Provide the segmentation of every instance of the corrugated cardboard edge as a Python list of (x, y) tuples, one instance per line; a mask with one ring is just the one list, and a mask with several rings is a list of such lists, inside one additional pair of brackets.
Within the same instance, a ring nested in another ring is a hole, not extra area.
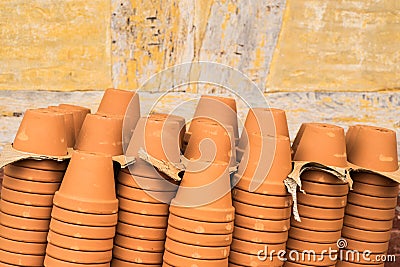
[(349, 171), (358, 172), (365, 172), (369, 173), (376, 174), (386, 177), (398, 183), (400, 183), (400, 167), (397, 171), (391, 172), (387, 172), (377, 171), (369, 169), (364, 168), (351, 163), (348, 163), (349, 167)]
[[(0, 154), (0, 168), (12, 163), (22, 160), (26, 159), (43, 160), (47, 160), (62, 161), (70, 159), (73, 151), (72, 147), (67, 149), (67, 155), (63, 156), (40, 155), (38, 154), (20, 151), (13, 148), (11, 143), (4, 146), (3, 150)], [(117, 156), (113, 156), (111, 160), (118, 162), (121, 166), (123, 168), (135, 162), (135, 157), (128, 157), (124, 155), (119, 155)]]

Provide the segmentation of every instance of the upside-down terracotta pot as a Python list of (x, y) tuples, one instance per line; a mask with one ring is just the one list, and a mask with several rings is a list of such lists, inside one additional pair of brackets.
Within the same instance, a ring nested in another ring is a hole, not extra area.
[[(64, 261), (51, 257), (47, 255), (44, 260), (44, 266), (47, 267), (57, 266), (58, 267), (79, 267), (77, 266), (85, 267), (88, 265), (86, 264), (80, 264), (69, 262)], [(90, 264), (90, 267), (106, 267), (110, 266), (110, 263), (104, 263), (100, 264)]]
[(26, 160), (21, 160), (13, 163), (8, 166), (15, 166), (28, 168), (33, 169), (46, 171), (63, 172), (67, 169), (68, 161), (43, 160), (25, 159)]
[(353, 191), (348, 195), (348, 202), (359, 206), (367, 206), (372, 208), (381, 209), (392, 209), (396, 207), (397, 205), (397, 197), (386, 198), (380, 197), (374, 197), (361, 194), (360, 194)]
[(311, 193), (306, 194), (301, 192), (298, 192), (297, 197), (298, 203), (303, 204), (304, 204), (316, 207), (327, 208), (344, 208), (346, 205), (347, 200), (347, 196), (332, 197), (330, 196), (319, 195), (309, 194)]
[(347, 226), (344, 226), (342, 230), (342, 236), (346, 238), (349, 238), (362, 241), (371, 242), (386, 242), (391, 239), (390, 238), (390, 231), (371, 231), (359, 229)]
[(168, 220), (168, 216), (162, 216), (143, 214), (125, 211), (120, 209), (118, 217), (118, 220), (122, 222), (135, 225), (144, 227), (159, 228), (165, 228), (167, 224)]
[(75, 137), (77, 138), (79, 135), (79, 133), (86, 115), (91, 113), (91, 110), (88, 108), (76, 105), (66, 104), (59, 104), (58, 107), (65, 110), (69, 110), (69, 111), (73, 112), (75, 129), (76, 134)]
[(375, 231), (387, 231), (392, 229), (393, 224), (393, 220), (372, 220), (367, 218), (363, 218), (346, 214), (345, 213), (344, 221), (344, 225), (355, 228), (364, 230)]
[(23, 192), (17, 191), (3, 187), (1, 190), (1, 195), (2, 199), (19, 204), (31, 206), (50, 207), (52, 206), (53, 200), (53, 195), (51, 194), (47, 195), (43, 194), (34, 194)]
[(65, 222), (52, 218), (50, 225), (50, 230), (56, 233), (72, 237), (87, 239), (92, 239), (96, 240), (100, 237), (103, 239), (112, 239), (115, 235), (115, 230), (116, 230), (115, 226), (98, 226), (92, 227), (94, 226), (81, 225)]
[(28, 109), (25, 113), (13, 143), (13, 147), (18, 150), (42, 155), (57, 156), (63, 156), (67, 155), (67, 146), (64, 116), (62, 113), (58, 113), (52, 112), (46, 109), (36, 109), (38, 110)]
[(173, 183), (166, 179), (162, 178), (153, 178), (140, 176), (129, 174), (122, 169), (118, 176), (118, 182), (123, 185), (128, 186), (132, 188), (142, 189), (147, 191), (164, 192), (176, 192), (178, 186), (174, 183)]
[(3, 238), (5, 238), (13, 240), (22, 242), (35, 243), (46, 243), (47, 233), (47, 231), (32, 231), (15, 228), (12, 228), (4, 225), (0, 225), (0, 231)]
[(124, 116), (126, 112), (129, 105), (133, 105), (135, 108), (136, 114), (139, 118), (140, 114), (139, 95), (134, 91), (130, 91), (110, 88), (105, 90), (104, 94), (98, 108), (97, 112), (98, 114), (113, 115)]
[(328, 220), (326, 219), (318, 219), (303, 217), (301, 218), (301, 222), (297, 221), (292, 217), (291, 220), (291, 226), (305, 229), (310, 230), (316, 232), (335, 232), (341, 230), (343, 225), (343, 218), (339, 219)]
[(167, 237), (165, 244), (165, 249), (174, 252), (178, 255), (182, 256), (195, 258), (209, 260), (215, 260), (227, 258), (229, 254), (230, 246), (221, 247), (215, 246), (211, 247), (191, 245), (175, 241)]
[(341, 232), (340, 230), (334, 231), (318, 232), (311, 230), (309, 230), (292, 226), (289, 231), (290, 236), (295, 237), (299, 240), (310, 242), (325, 243), (332, 243), (337, 241), (341, 236)]
[(149, 240), (130, 237), (122, 235), (116, 235), (115, 237), (114, 244), (127, 249), (142, 251), (157, 252), (163, 252), (164, 250), (164, 245), (165, 241), (163, 240)]
[(112, 250), (113, 246), (113, 238), (105, 239), (87, 239), (79, 237), (73, 237), (58, 233), (54, 232), (50, 230), (47, 237), (48, 242), (59, 247), (73, 250), (84, 251), (107, 251)]
[(56, 171), (41, 170), (37, 169), (24, 167), (22, 166), (18, 166), (14, 164), (10, 164), (6, 166), (5, 165), (4, 173), (8, 176), (14, 178), (31, 181), (37, 182), (54, 183), (60, 183), (64, 175), (64, 172)]
[(263, 258), (256, 254), (253, 254), (243, 253), (235, 251), (231, 251), (229, 259), (229, 262), (235, 264), (239, 266), (269, 266), (273, 267), (282, 266), (284, 262), (276, 256), (272, 256), (268, 255), (264, 258)]
[(268, 195), (256, 193), (246, 191), (239, 188), (234, 188), (232, 191), (232, 195), (233, 199), (242, 203), (251, 204), (249, 205), (255, 204), (258, 206), (274, 208), (286, 208), (291, 207), (292, 199), (289, 197), (276, 196), (272, 195)]
[(181, 267), (186, 266), (190, 266), (207, 267), (211, 265), (214, 266), (228, 267), (228, 258), (219, 259), (213, 260), (209, 260), (211, 259), (205, 260), (201, 259), (182, 256), (169, 251), (170, 250), (165, 250), (163, 257), (164, 263), (166, 263), (171, 266), (177, 266)]
[(198, 233), (186, 231), (174, 227), (168, 224), (167, 232), (166, 234), (168, 238), (179, 242), (191, 245), (199, 246), (204, 247), (222, 247), (229, 246), (232, 241), (232, 234), (216, 234)]
[(169, 121), (174, 121), (178, 122), (179, 128), (180, 129), (179, 136), (179, 146), (182, 151), (184, 151), (183, 146), (184, 148), (184, 137), (186, 130), (186, 125), (185, 118), (183, 117), (171, 114), (159, 113), (152, 113), (151, 115), (152, 117), (161, 118), (165, 120), (166, 120), (167, 123), (169, 123)]
[(67, 144), (68, 147), (74, 147), (76, 135), (75, 124), (74, 119), (74, 115), (72, 111), (63, 109), (58, 107), (50, 106), (48, 109), (57, 113), (60, 113), (64, 115), (65, 128), (66, 132)]
[(60, 183), (58, 182), (41, 182), (29, 180), (24, 180), (15, 178), (5, 175), (3, 179), (3, 186), (9, 189), (10, 189), (23, 192), (37, 194), (55, 194), (53, 193), (59, 189)]
[(29, 266), (33, 266), (38, 267), (43, 266), (44, 256), (45, 255), (30, 255), (14, 253), (3, 250), (0, 250), (0, 258), (2, 263), (8, 264), (11, 266), (16, 266), (20, 265)]
[(116, 259), (126, 261), (131, 263), (132, 264), (139, 264), (156, 265), (160, 265), (162, 262), (163, 253), (161, 252), (152, 252), (137, 250), (127, 249), (117, 245), (115, 245), (113, 251), (113, 260)]
[(245, 215), (236, 214), (235, 217), (235, 224), (245, 228), (250, 229), (256, 231), (280, 232), (285, 232), (289, 230), (290, 226), (290, 219), (282, 220), (272, 220), (256, 218), (244, 216)]
[(38, 219), (26, 217), (22, 217), (16, 216), (2, 212), (0, 212), (0, 214), (1, 224), (8, 227), (14, 227), (18, 224), (19, 229), (23, 230), (38, 231), (43, 231), (47, 232), (49, 228), (49, 223), (51, 222), (47, 219)]
[(234, 238), (237, 239), (243, 240), (255, 243), (272, 244), (278, 244), (286, 242), (286, 241), (288, 237), (288, 231), (278, 232), (256, 231), (238, 226), (235, 226), (233, 234)]
[(94, 226), (92, 227), (101, 226), (116, 226), (118, 218), (118, 213), (112, 214), (94, 214), (79, 212), (61, 208), (57, 206), (53, 205), (51, 213), (51, 217), (64, 222), (78, 225), (87, 226)]
[(5, 213), (19, 217), (29, 218), (36, 219), (50, 219), (50, 216), (52, 208), (50, 207), (45, 207), (31, 206), (18, 204), (6, 201), (3, 198), (0, 203), (0, 206), (1, 212)]
[(143, 227), (135, 225), (131, 225), (126, 223), (119, 222), (116, 229), (117, 233), (127, 236), (135, 238), (139, 238), (147, 240), (164, 240), (166, 235), (166, 229), (164, 228), (159, 228)]
[(236, 213), (242, 215), (250, 217), (263, 219), (280, 220), (285, 220), (290, 218), (291, 212), (291, 207), (281, 208), (277, 208), (265, 207), (253, 205), (242, 203), (238, 201), (233, 201), (233, 205), (235, 208)]
[(84, 251), (74, 250), (63, 248), (56, 246), (49, 242), (46, 249), (46, 256), (49, 256), (53, 258), (67, 262), (82, 264), (93, 264), (110, 263), (112, 256), (112, 251)]

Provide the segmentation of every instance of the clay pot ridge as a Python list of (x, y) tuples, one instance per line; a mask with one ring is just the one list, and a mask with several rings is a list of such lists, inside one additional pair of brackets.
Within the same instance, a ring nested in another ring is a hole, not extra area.
[(232, 234), (217, 234), (195, 233), (186, 231), (173, 227), (169, 225), (166, 232), (167, 238), (183, 244), (187, 244), (195, 246), (208, 247), (225, 247), (230, 245), (232, 241)]
[(57, 113), (42, 109), (37, 110), (29, 109), (26, 111), (14, 140), (13, 147), (17, 150), (41, 155), (58, 156), (63, 156), (67, 155), (67, 142), (65, 121), (63, 113)]
[(45, 171), (60, 172), (65, 172), (66, 169), (68, 164), (68, 161), (64, 160), (65, 161), (45, 160), (24, 159), (26, 160), (22, 160), (12, 163), (13, 166), (23, 167), (32, 169)]

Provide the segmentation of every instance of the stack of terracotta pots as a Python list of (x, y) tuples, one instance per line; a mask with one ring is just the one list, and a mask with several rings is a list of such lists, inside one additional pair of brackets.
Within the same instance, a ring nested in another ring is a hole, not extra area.
[[(307, 257), (303, 258), (294, 254), (284, 266), (307, 266), (311, 265), (324, 266), (334, 266), (336, 262), (335, 258), (338, 249), (337, 243), (341, 236), (341, 232), (344, 214), (349, 188), (348, 184), (335, 176), (326, 172), (317, 170), (309, 170), (301, 174), (302, 189), (304, 193), (298, 191), (298, 211), (302, 222), (292, 219), (287, 246), (288, 250), (300, 252), (311, 250), (317, 254), (319, 258)], [(344, 132), (342, 128), (333, 125), (314, 123), (308, 123), (302, 125), (293, 145), (294, 160), (301, 161), (313, 162), (333, 167), (347, 167), (346, 148)], [(329, 256), (328, 251), (336, 250), (336, 252)], [(324, 250), (325, 254), (321, 254)]]
[[(0, 241), (0, 262), (11, 265), (42, 266), (45, 254), (47, 233), (48, 232), (54, 192), (58, 190), (68, 163), (49, 160), (23, 160), (6, 166), (1, 196), (0, 229), (1, 236)], [(37, 110), (27, 110), (20, 126), (13, 144), (14, 148), (20, 151), (55, 157), (65, 156), (67, 152), (67, 139), (64, 114), (43, 109)]]
[(160, 114), (153, 114), (148, 117), (139, 119), (127, 151), (127, 155), (136, 157), (136, 162), (131, 166), (120, 171), (118, 178), (117, 192), (120, 203), (119, 219), (117, 227), (117, 232), (114, 245), (112, 266), (145, 265), (161, 265), (166, 235), (169, 203), (176, 193), (177, 185), (159, 172), (151, 165), (140, 158), (138, 154), (139, 149), (143, 149), (148, 155), (158, 160), (178, 163), (180, 158), (181, 132), (185, 124), (184, 118), (172, 115)]
[[(291, 154), (289, 137), (280, 135), (267, 135), (275, 133), (273, 121), (276, 119), (277, 130), (286, 128), (283, 132), (287, 134), (287, 125), (284, 115), (279, 119), (276, 115), (281, 112), (277, 110), (262, 109), (260, 121), (254, 116), (249, 115), (246, 121), (244, 134), (246, 139), (246, 151), (240, 163), (238, 172), (233, 179), (234, 186), (233, 193), (233, 204), (236, 210), (235, 226), (229, 259), (230, 266), (280, 266), (284, 265), (277, 257), (277, 252), (285, 249), (290, 225), (291, 205), (291, 199), (283, 182), (291, 171)], [(272, 122), (271, 129), (262, 129), (258, 124), (264, 119)], [(260, 251), (265, 259), (260, 258)]]
[(60, 188), (55, 194), (53, 202), (52, 218), (50, 224), (50, 230), (48, 236), (48, 243), (46, 251), (45, 266), (69, 266), (72, 264), (96, 264), (99, 266), (109, 266), (112, 257), (113, 239), (115, 232), (115, 226), (117, 222), (118, 202), (115, 195), (115, 189), (112, 160), (110, 156), (103, 154), (90, 153), (78, 151), (74, 151)]
[(397, 156), (396, 132), (387, 129), (369, 126), (357, 125), (350, 128), (346, 136), (349, 162), (366, 171), (360, 171), (352, 172), (351, 177), (353, 181), (353, 189), (348, 196), (348, 202), (344, 219), (344, 226), (342, 232), (342, 237), (346, 240), (347, 245), (343, 250), (357, 250), (361, 252), (368, 250), (372, 253), (368, 258), (373, 262), (367, 262), (361, 256), (361, 262), (350, 257), (342, 259), (336, 266), (358, 266), (361, 264), (368, 264), (368, 266), (384, 266), (383, 262), (378, 261), (377, 256), (385, 255), (387, 253), (390, 237), (390, 233), (397, 203), (398, 189), (398, 184), (388, 178), (372, 172), (393, 172), (398, 169)]

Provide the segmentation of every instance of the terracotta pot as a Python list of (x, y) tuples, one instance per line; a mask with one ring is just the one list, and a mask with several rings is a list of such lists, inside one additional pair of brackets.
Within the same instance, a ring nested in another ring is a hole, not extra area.
[(50, 230), (47, 238), (48, 242), (56, 246), (72, 250), (81, 251), (107, 251), (112, 250), (113, 246), (113, 239), (100, 239), (101, 235), (98, 240), (91, 239), (87, 239), (68, 236), (62, 234), (56, 233)]
[(303, 259), (302, 255), (300, 251), (298, 258), (296, 254), (294, 254), (295, 260), (298, 265), (294, 265), (288, 264), (291, 262), (285, 262), (285, 267), (288, 266), (335, 266), (335, 265), (337, 261), (334, 256), (336, 255), (334, 254), (333, 253), (331, 257), (328, 256), (326, 252), (323, 256), (317, 254), (315, 258), (312, 254), (309, 259), (308, 256), (309, 255), (305, 255)]
[(63, 178), (64, 174), (63, 172), (47, 171), (40, 170), (23, 167), (15, 166), (12, 164), (8, 164), (10, 165), (5, 166), (4, 173), (5, 171), (5, 175), (15, 178), (26, 180), (41, 182), (57, 182), (57, 183), (61, 182), (62, 178)]
[(44, 255), (45, 253), (46, 247), (46, 243), (29, 243), (25, 241), (23, 242), (13, 240), (4, 238), (5, 237), (0, 237), (0, 249), (3, 250), (11, 252), (20, 254), (39, 255)]
[(120, 183), (117, 187), (117, 195), (125, 198), (143, 202), (156, 203), (170, 203), (171, 199), (175, 197), (176, 192), (172, 191), (173, 192), (166, 192), (148, 191), (136, 188), (125, 186), (121, 184)]
[(42, 155), (57, 156), (63, 156), (67, 155), (67, 148), (65, 124), (63, 114), (51, 112), (48, 110), (36, 110), (28, 109), (26, 111), (14, 140), (13, 147), (18, 150)]
[(297, 227), (310, 230), (313, 231), (324, 231), (333, 232), (341, 230), (343, 225), (343, 218), (335, 220), (317, 219), (309, 218), (305, 217), (301, 217), (301, 222), (296, 221), (292, 216), (291, 221), (291, 226), (293, 227)]
[(122, 210), (145, 215), (163, 216), (167, 216), (169, 212), (168, 211), (169, 206), (168, 204), (158, 203), (153, 203), (143, 202), (126, 199), (122, 197), (119, 197), (119, 208)]
[[(114, 257), (111, 262), (111, 267), (133, 267), (131, 266), (140, 267), (146, 267), (149, 265), (145, 263), (144, 264), (138, 263), (134, 263), (118, 259)], [(159, 267), (162, 265), (158, 264), (160, 265), (152, 265), (155, 267)]]
[[(239, 136), (238, 127), (237, 114), (236, 103), (235, 99), (231, 98), (219, 97), (221, 96), (202, 95), (199, 101), (194, 114), (192, 118), (200, 117), (204, 117), (213, 119), (224, 125), (229, 125), (233, 128), (235, 140), (238, 140)], [(189, 128), (189, 132), (193, 132), (191, 128)], [(218, 110), (218, 112), (214, 111)]]
[(7, 226), (12, 228), (18, 226), (18, 228), (22, 230), (37, 231), (43, 231), (47, 232), (49, 228), (49, 220), (47, 219), (36, 219), (30, 218), (20, 217), (2, 212), (0, 212), (0, 220), (2, 225)]
[(50, 207), (40, 207), (23, 205), (10, 202), (6, 201), (3, 198), (0, 202), (0, 204), (1, 212), (20, 217), (28, 218), (41, 219), (50, 219), (50, 216), (52, 208)]
[(239, 214), (235, 214), (235, 225), (238, 226), (257, 231), (278, 232), (284, 232), (289, 230), (290, 226), (290, 219), (282, 220), (268, 220), (256, 218), (248, 217)]
[(180, 217), (174, 214), (170, 213), (168, 220), (168, 225), (181, 230), (194, 233), (203, 234), (211, 234), (224, 235), (229, 234), (233, 232), (234, 224), (233, 222), (221, 222), (223, 223), (215, 222), (203, 222)]
[(169, 251), (173, 252), (178, 255), (206, 260), (221, 259), (227, 258), (229, 256), (230, 246), (220, 247), (211, 247), (199, 246), (191, 245), (175, 241), (171, 239), (167, 238), (165, 244), (165, 248)]
[(48, 109), (57, 113), (60, 113), (64, 115), (64, 119), (65, 125), (67, 145), (69, 147), (74, 147), (76, 135), (74, 118), (74, 114), (72, 111), (64, 109), (54, 106), (49, 106)]
[(390, 239), (390, 231), (369, 231), (351, 227), (345, 226), (344, 226), (342, 230), (342, 236), (346, 238), (350, 238), (356, 240), (368, 242), (388, 242)]
[(134, 250), (126, 249), (121, 247), (117, 245), (115, 245), (113, 251), (113, 256), (114, 258), (134, 263), (152, 265), (161, 264), (162, 262), (163, 253), (161, 252), (149, 252)]
[(398, 185), (390, 187), (384, 186), (371, 185), (369, 184), (358, 182), (354, 182), (353, 185), (353, 191), (360, 194), (377, 197), (394, 198), (396, 198), (399, 194), (399, 189)]
[(266, 207), (277, 208), (286, 208), (291, 206), (292, 202), (292, 200), (290, 196), (279, 196), (267, 195), (249, 192), (238, 188), (234, 188), (236, 189), (233, 189), (232, 194), (233, 199), (243, 203), (253, 205)]
[(109, 117), (100, 115), (96, 115), (88, 114), (86, 117), (81, 129), (79, 136), (76, 141), (75, 149), (78, 150), (90, 152), (95, 152), (107, 154), (112, 156), (119, 155), (123, 155), (122, 144), (122, 126), (123, 118), (115, 116), (113, 117)]
[(265, 207), (255, 206), (243, 203), (237, 201), (233, 201), (233, 205), (235, 208), (236, 213), (242, 215), (255, 218), (274, 220), (284, 220), (290, 218), (291, 214), (291, 209), (290, 207), (284, 208), (275, 208)]
[(341, 236), (341, 232), (340, 230), (332, 232), (324, 231), (326, 232), (318, 232), (313, 230), (309, 230), (295, 227), (292, 226), (289, 231), (289, 236), (296, 239), (304, 241), (320, 243), (332, 243), (337, 241)]
[[(264, 183), (255, 190), (250, 193), (254, 193), (268, 195), (274, 196), (289, 197), (288, 192), (284, 183), (280, 184), (272, 184), (266, 183), (264, 180)], [(245, 191), (249, 191), (250, 188), (252, 188), (253, 183), (257, 184), (256, 182), (249, 178), (244, 176), (241, 176), (237, 173), (233, 176), (232, 180), (232, 184), (236, 186), (234, 187)]]
[(306, 250), (311, 250), (318, 254), (318, 253), (322, 253), (322, 251), (326, 251), (324, 252), (327, 253), (327, 251), (338, 250), (337, 244), (337, 240), (331, 243), (320, 243), (305, 241), (298, 240), (293, 238), (289, 238), (286, 244), (287, 244), (287, 248), (290, 250), (295, 250), (299, 252), (302, 252)]
[(144, 177), (137, 176), (129, 174), (123, 171), (121, 171), (118, 176), (118, 182), (123, 185), (135, 188), (137, 188), (145, 190), (163, 192), (176, 192), (178, 185), (175, 184), (163, 178), (156, 178), (156, 179)]
[(97, 112), (98, 114), (115, 115), (124, 116), (126, 112), (129, 105), (135, 106), (136, 113), (139, 118), (140, 112), (139, 99), (139, 95), (134, 91), (130, 91), (111, 88), (105, 89), (105, 91), (101, 101)]
[(12, 165), (20, 167), (23, 167), (33, 169), (48, 171), (58, 171), (63, 172), (67, 169), (68, 161), (66, 160), (62, 161), (48, 160), (44, 160), (24, 159), (26, 160), (22, 160), (12, 163)]
[(297, 199), (298, 203), (316, 207), (327, 208), (343, 208), (346, 206), (347, 200), (347, 196), (338, 196), (336, 197), (319, 195), (309, 194), (310, 193), (305, 194), (301, 192), (298, 192), (297, 197)]
[(389, 245), (389, 242), (373, 242), (367, 241), (369, 242), (356, 240), (350, 238), (346, 238), (347, 244), (346, 249), (351, 250), (365, 251), (368, 250), (372, 253), (374, 254), (381, 253), (386, 253), (388, 249)]
[(237, 264), (241, 266), (268, 266), (272, 267), (281, 266), (284, 264), (278, 257), (271, 257), (268, 255), (265, 260), (260, 260), (258, 255), (246, 254), (231, 250), (229, 257), (229, 261), (232, 263)]
[(380, 209), (374, 209), (372, 208), (359, 206), (352, 204), (348, 203), (346, 207), (346, 214), (367, 219), (378, 220), (382, 221), (387, 220), (391, 220), (394, 218), (395, 214), (395, 209), (384, 210)]
[(179, 128), (180, 129), (179, 136), (179, 146), (182, 151), (184, 151), (183, 149), (184, 137), (186, 130), (186, 122), (184, 117), (179, 116), (171, 114), (157, 113), (152, 113), (151, 116), (157, 118), (161, 118), (167, 122), (165, 123), (169, 123), (171, 121), (178, 122)]
[(167, 250), (165, 250), (163, 258), (165, 263), (169, 264), (171, 266), (182, 267), (189, 266), (206, 267), (213, 266), (224, 267), (228, 266), (228, 258), (213, 260), (205, 260), (196, 258), (181, 256)]
[(338, 220), (344, 218), (345, 208), (333, 209), (332, 209), (313, 207), (301, 204), (298, 204), (298, 211), (300, 215), (300, 217), (305, 217), (314, 219), (325, 220)]
[(352, 136), (347, 139), (349, 148), (348, 157), (349, 162), (364, 168), (377, 171), (382, 171), (391, 172), (396, 171), (399, 167), (397, 157), (397, 149), (396, 134), (394, 131), (387, 129), (378, 127), (362, 125), (358, 125), (356, 128), (352, 128), (354, 132), (349, 132)]
[[(360, 267), (361, 264), (348, 262), (342, 261), (338, 261), (335, 266), (338, 267)], [(379, 264), (373, 264), (367, 265), (370, 267), (384, 267), (385, 264), (383, 263)]]
[(303, 190), (308, 194), (320, 195), (336, 197), (345, 196), (349, 193), (349, 188), (348, 184), (339, 184), (335, 185), (316, 183), (314, 182), (302, 181), (302, 190)]
[(56, 259), (73, 263), (87, 264), (110, 263), (112, 256), (112, 251), (105, 251), (87, 252), (62, 248), (54, 245), (50, 243), (47, 244), (46, 254), (51, 257)]
[(300, 137), (295, 139), (296, 145), (292, 146), (295, 151), (293, 158), (296, 161), (308, 161), (315, 162), (329, 166), (343, 167), (347, 167), (346, 148), (345, 137), (343, 128), (334, 125), (318, 123), (308, 123), (304, 125), (303, 130), (299, 132)]
[[(287, 267), (304, 267), (304, 265), (300, 263), (296, 263), (288, 261), (286, 261), (284, 266)], [(325, 265), (323, 266), (330, 267), (335, 267), (335, 264), (331, 265)], [(301, 258), (301, 255), (300, 256)]]
[(388, 198), (378, 197), (366, 196), (368, 195), (359, 194), (353, 191), (351, 191), (348, 196), (348, 202), (359, 206), (366, 206), (371, 208), (382, 209), (394, 209), (397, 205), (397, 197)]
[(237, 226), (235, 226), (233, 234), (233, 238), (251, 242), (256, 243), (278, 244), (286, 242), (288, 238), (288, 232), (272, 232), (256, 231), (244, 228)]
[(93, 226), (116, 226), (118, 218), (118, 214), (91, 214), (73, 211), (61, 208), (57, 206), (53, 206), (52, 212), (51, 213), (51, 217), (64, 222), (69, 223), (80, 225)]
[[(46, 243), (47, 239), (47, 231), (30, 231), (22, 229), (8, 227), (4, 225), (0, 225), (0, 227), (1, 237), (17, 241), (31, 243)], [(16, 225), (15, 225), (14, 227), (20, 227)]]
[(372, 231), (387, 231), (392, 229), (393, 224), (393, 220), (380, 220), (368, 219), (360, 217), (352, 216), (348, 214), (344, 217), (344, 225), (355, 228)]
[(167, 234), (166, 234), (168, 238), (182, 243), (199, 246), (208, 247), (217, 247), (215, 246), (222, 247), (229, 246), (232, 241), (232, 234), (214, 234), (196, 233), (184, 231), (173, 227), (170, 224), (167, 229)]
[(166, 229), (157, 228), (143, 227), (138, 226), (134, 225), (130, 225), (125, 223), (119, 222), (117, 225), (117, 230), (116, 228), (117, 233), (126, 236), (131, 237), (148, 240), (164, 240), (166, 235)]
[(60, 104), (58, 107), (61, 109), (67, 110), (72, 112), (73, 114), (74, 123), (75, 135), (75, 139), (77, 139), (82, 126), (84, 120), (87, 114), (91, 114), (89, 113), (91, 112), (89, 108), (87, 108), (79, 106), (67, 104)]
[(72, 155), (70, 163), (59, 190), (55, 194), (53, 202), (59, 207), (82, 212), (100, 214), (111, 214), (118, 212), (118, 200), (116, 200), (114, 179), (113, 166), (111, 157), (103, 154), (88, 153), (80, 151), (74, 151)]
[(20, 266), (39, 266), (37, 267), (43, 266), (44, 255), (32, 255), (20, 254), (4, 251), (6, 250), (0, 250), (0, 258), (2, 263), (7, 263), (11, 265)]
[(36, 194), (53, 195), (59, 188), (60, 187), (60, 183), (56, 183), (50, 182), (47, 183), (43, 182), (39, 182), (27, 180), (24, 180), (15, 178), (5, 175), (3, 179), (3, 186), (9, 189), (13, 190), (27, 193)]
[(368, 184), (380, 186), (387, 186), (389, 187), (398, 186), (398, 183), (386, 177), (376, 174), (364, 172), (351, 172), (351, 177), (354, 182), (358, 182)]
[(68, 223), (52, 218), (50, 224), (50, 228), (53, 232), (64, 235), (77, 238), (90, 239), (96, 239), (94, 240), (103, 239), (110, 239), (114, 238), (115, 234), (115, 226), (98, 226), (94, 227), (74, 224)]
[(18, 204), (32, 206), (51, 207), (53, 202), (53, 195), (35, 194), (33, 194), (12, 190), (5, 187), (2, 187), (1, 192), (1, 196), (4, 200)]
[(281, 250), (285, 250), (286, 248), (286, 242), (279, 244), (269, 244), (255, 243), (237, 239), (233, 239), (232, 242), (231, 246), (231, 250), (238, 252), (255, 255), (257, 255), (259, 251), (264, 251), (265, 249), (266, 244), (267, 246), (269, 251), (275, 251), (274, 255)]
[(317, 183), (332, 185), (348, 185), (348, 183), (341, 180), (335, 176), (322, 171), (313, 170), (311, 171), (306, 171), (301, 174), (301, 180), (304, 181), (310, 182)]
[(167, 226), (168, 222), (168, 216), (153, 216), (151, 215), (134, 213), (122, 210), (120, 210), (119, 213), (118, 218), (120, 222), (123, 222), (128, 224), (140, 226), (144, 227), (157, 228), (164, 228)]
[(164, 250), (164, 246), (165, 240), (147, 240), (130, 237), (124, 236), (125, 235), (116, 234), (114, 243), (119, 246), (124, 248), (129, 249), (140, 251), (157, 252), (163, 252)]
[[(46, 256), (44, 260), (44, 266), (49, 267), (55, 266), (60, 267), (86, 267), (89, 265), (85, 264), (80, 264), (68, 262), (56, 259), (47, 255)], [(93, 267), (108, 267), (111, 265), (108, 263), (104, 263), (102, 264), (91, 264), (88, 266)]]

